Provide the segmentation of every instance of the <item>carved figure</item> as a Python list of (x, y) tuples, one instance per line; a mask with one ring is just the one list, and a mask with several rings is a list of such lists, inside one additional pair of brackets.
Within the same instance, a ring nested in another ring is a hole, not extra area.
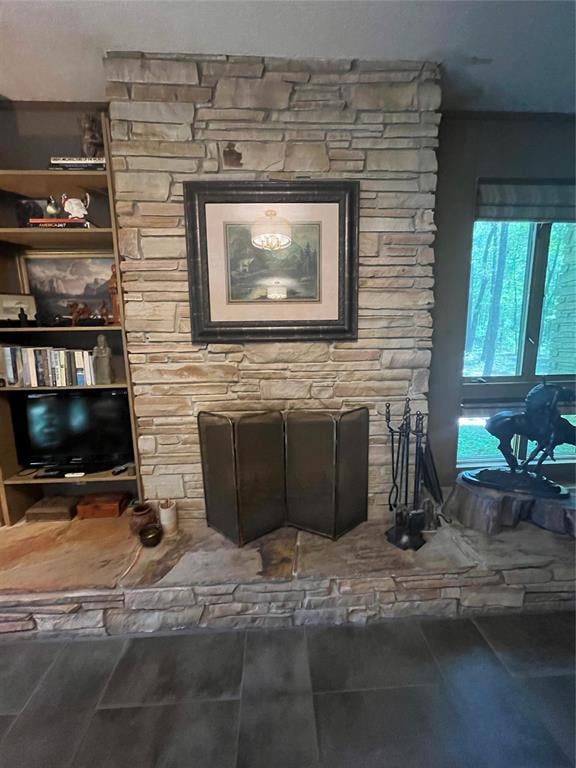
[(90, 204), (90, 196), (87, 192), (83, 200), (76, 198), (69, 198), (66, 194), (62, 194), (61, 200), (63, 208), (70, 218), (85, 219), (88, 215), (88, 208)]
[(71, 321), (73, 326), (78, 325), (81, 320), (87, 320), (91, 318), (92, 312), (91, 308), (87, 304), (83, 303), (76, 302), (72, 302), (67, 305), (71, 313)]
[[(540, 454), (535, 467), (535, 473), (539, 478), (542, 473), (542, 464), (548, 458), (554, 459), (554, 449), (563, 443), (576, 445), (576, 427), (562, 417), (558, 405), (562, 403), (573, 403), (576, 399), (576, 394), (574, 390), (551, 384), (540, 384), (530, 390), (525, 400), (525, 410), (520, 412), (502, 411), (489, 418), (486, 424), (487, 431), (499, 440), (499, 448), (512, 472), (520, 471), (526, 473), (531, 469), (530, 464)], [(512, 439), (516, 434), (537, 442), (536, 446), (520, 465), (512, 449)]]
[(51, 218), (56, 218), (61, 216), (62, 212), (62, 206), (60, 202), (54, 198), (55, 197), (50, 196), (47, 201), (46, 206), (46, 214)]
[(112, 316), (112, 322), (115, 326), (120, 324), (120, 312), (118, 290), (118, 283), (116, 267), (113, 263), (111, 270), (111, 276), (107, 282), (107, 287), (111, 298)]
[(102, 333), (97, 336), (97, 344), (93, 350), (93, 357), (95, 381), (96, 384), (108, 384), (112, 383), (113, 378), (111, 358), (111, 350), (107, 343), (106, 338)]
[(104, 157), (104, 146), (102, 132), (102, 127), (100, 119), (98, 115), (91, 113), (86, 113), (80, 118), (79, 122), (82, 133), (82, 152), (85, 157)]

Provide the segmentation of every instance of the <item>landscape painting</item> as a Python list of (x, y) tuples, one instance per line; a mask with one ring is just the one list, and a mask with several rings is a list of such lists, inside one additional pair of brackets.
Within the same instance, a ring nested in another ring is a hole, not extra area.
[(45, 325), (71, 316), (71, 304), (78, 303), (87, 305), (94, 314), (102, 314), (103, 309), (111, 311), (112, 304), (108, 284), (112, 274), (113, 258), (68, 258), (64, 257), (38, 258), (26, 258), (29, 290), (36, 300), (38, 319)]
[(289, 246), (280, 250), (270, 251), (253, 246), (251, 239), (251, 223), (224, 223), (225, 231), (227, 282), (227, 299), (228, 303), (243, 302), (275, 302), (282, 301), (319, 302), (321, 297), (320, 273), (321, 245), (321, 222), (296, 223), (292, 224), (292, 241)]

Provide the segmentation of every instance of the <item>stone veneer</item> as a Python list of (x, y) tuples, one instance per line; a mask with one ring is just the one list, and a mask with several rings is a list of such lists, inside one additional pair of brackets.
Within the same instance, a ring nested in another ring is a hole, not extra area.
[(438, 616), (451, 617), (504, 612), (574, 610), (574, 566), (567, 564), (546, 566), (483, 569), (478, 567), (454, 569), (450, 572), (397, 574), (393, 576), (276, 580), (246, 583), (198, 584), (191, 586), (126, 588), (26, 594), (0, 594), (0, 633), (71, 633), (75, 635), (99, 635), (197, 628), (286, 627), (320, 623), (341, 624), (345, 623), (362, 624), (393, 618)]
[[(204, 506), (196, 418), (199, 410), (234, 411), (273, 409), (346, 409), (364, 404), (370, 407), (370, 519), (386, 516), (389, 476), (384, 404), (390, 400), (397, 414), (406, 395), (414, 399), (415, 407), (425, 411), (432, 334), (434, 207), (440, 96), (437, 65), (429, 63), (344, 60), (296, 60), (254, 57), (111, 53), (105, 60), (111, 116), (112, 160), (130, 357), (145, 494), (149, 498), (169, 496), (177, 500), (181, 516), (204, 517)], [(191, 342), (181, 182), (188, 180), (347, 178), (361, 181), (359, 339), (352, 343), (289, 343), (196, 345)]]

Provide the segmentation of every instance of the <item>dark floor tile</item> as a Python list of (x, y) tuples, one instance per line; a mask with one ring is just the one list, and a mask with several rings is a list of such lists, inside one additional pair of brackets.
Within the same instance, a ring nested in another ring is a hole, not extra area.
[(311, 685), (305, 633), (303, 629), (290, 629), (286, 630), (272, 630), (247, 633), (242, 690), (242, 698), (311, 693)]
[(241, 707), (237, 768), (315, 768), (319, 765), (313, 702), (311, 694), (302, 694), (294, 696), (278, 696), (271, 698), (242, 700)]
[(0, 742), (9, 728), (15, 718), (15, 715), (0, 715)]
[(205, 699), (238, 698), (241, 681), (245, 634), (241, 633), (143, 638), (131, 640), (111, 679), (100, 706), (126, 706), (153, 703), (175, 703), (186, 700)]
[(316, 695), (314, 699), (322, 768), (439, 768), (483, 768), (483, 763), (476, 760), (473, 745), (468, 739), (465, 724), (459, 721), (458, 715), (449, 697), (441, 686), (434, 685), (372, 691), (343, 692)]
[(235, 701), (204, 701), (181, 703), (177, 705), (106, 709), (97, 711), (88, 729), (72, 764), (71, 768), (178, 768), (234, 768), (238, 729), (238, 713), (239, 703)]
[(576, 762), (576, 701), (575, 676), (570, 675), (566, 676), (539, 677), (527, 678), (522, 681), (522, 685), (527, 694), (529, 704), (540, 719), (572, 762)]
[(482, 633), (501, 660), (512, 674), (523, 676), (528, 675), (538, 675), (573, 674), (575, 670), (575, 615), (571, 612), (511, 615), (479, 617), (476, 622)]
[(0, 765), (15, 768), (63, 768), (67, 766), (80, 740), (109, 677), (121, 653), (124, 643), (119, 640), (76, 642), (68, 644), (52, 665), (22, 712), (5, 737), (0, 748)]
[(49, 642), (24, 642), (4, 643), (0, 648), (0, 714), (15, 714), (20, 712), (38, 684), (41, 678), (55, 659), (62, 647), (63, 643)]
[(434, 683), (440, 680), (436, 667), (416, 622), (394, 622), (370, 625), (366, 627), (317, 627), (307, 630), (308, 648), (313, 691), (328, 691), (370, 689)]
[(445, 681), (462, 716), (466, 718), (478, 741), (478, 748), (491, 768), (566, 768), (569, 764), (549, 732), (535, 716), (526, 702), (518, 681), (511, 677), (490, 648), (474, 624), (467, 620), (422, 622), (422, 629), (439, 664)]

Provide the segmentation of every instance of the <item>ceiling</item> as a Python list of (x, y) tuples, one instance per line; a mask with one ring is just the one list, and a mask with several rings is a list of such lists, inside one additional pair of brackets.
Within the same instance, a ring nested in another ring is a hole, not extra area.
[(574, 112), (575, 94), (575, 4), (570, 0), (99, 0), (0, 0), (0, 99), (23, 101), (104, 101), (104, 78), (101, 60), (106, 50), (134, 50), (154, 52), (223, 53), (301, 57), (434, 60), (444, 65), (444, 110)]

